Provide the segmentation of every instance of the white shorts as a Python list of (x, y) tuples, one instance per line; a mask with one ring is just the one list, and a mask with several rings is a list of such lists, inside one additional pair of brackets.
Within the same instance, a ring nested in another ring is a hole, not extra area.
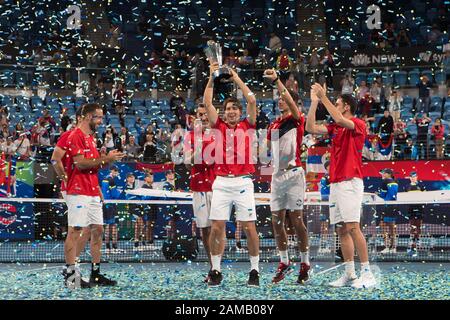
[(68, 227), (86, 227), (90, 225), (103, 225), (103, 210), (101, 200), (99, 196), (73, 195), (66, 195), (66, 201), (68, 209)]
[(213, 194), (211, 204), (210, 220), (216, 220), (229, 221), (233, 204), (235, 205), (236, 219), (238, 221), (257, 221), (254, 193), (254, 187), (252, 179), (248, 176), (242, 177), (225, 177), (217, 176), (212, 186)]
[(271, 184), (271, 196), (270, 205), (271, 211), (290, 210), (302, 210), (304, 202), (306, 186), (305, 176), (303, 168), (295, 168), (285, 171), (280, 171), (274, 174), (273, 173)]
[(329, 198), (330, 206), (330, 224), (336, 224), (342, 222), (346, 223), (351, 222), (360, 222), (364, 189), (363, 179), (354, 178), (353, 179), (344, 181), (337, 183), (330, 183), (330, 194)]
[(196, 223), (198, 228), (206, 228), (211, 226), (210, 213), (212, 196), (212, 192), (193, 192), (193, 211)]

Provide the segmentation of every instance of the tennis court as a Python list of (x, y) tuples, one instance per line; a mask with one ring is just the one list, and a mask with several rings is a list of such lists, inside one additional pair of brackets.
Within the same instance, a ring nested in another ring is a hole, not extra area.
[[(448, 299), (450, 295), (450, 272), (448, 263), (389, 263), (385, 262), (373, 263), (372, 267), (380, 284), (375, 288), (365, 290), (349, 288), (328, 288), (327, 283), (335, 279), (343, 269), (341, 264), (323, 262), (313, 263), (314, 274), (306, 285), (296, 285), (296, 274), (292, 273), (279, 284), (272, 285), (271, 280), (277, 265), (276, 263), (262, 263), (260, 268), (261, 274), (260, 288), (246, 287), (249, 263), (225, 261), (223, 265), (224, 280), (221, 287), (209, 288), (203, 281), (209, 266), (205, 262), (177, 263), (102, 263), (102, 271), (118, 281), (117, 287), (100, 287), (88, 289), (69, 290), (63, 286), (63, 278), (61, 274), (61, 264), (44, 264), (40, 263), (22, 264), (0, 264), (0, 291), (4, 300), (24, 299), (62, 300), (66, 299), (113, 300), (165, 300), (220, 299), (283, 300), (385, 300), (421, 299), (432, 300)], [(90, 264), (82, 264), (81, 269), (84, 277), (89, 276)]]
[[(260, 288), (247, 287), (249, 265), (248, 251), (237, 252), (235, 234), (227, 234), (227, 243), (223, 258), (222, 268), (224, 280), (220, 287), (210, 288), (203, 282), (209, 268), (206, 253), (201, 241), (197, 241), (196, 255), (188, 262), (174, 262), (164, 248), (164, 235), (156, 239), (152, 248), (134, 247), (132, 223), (127, 217), (127, 204), (119, 204), (119, 212), (124, 212), (124, 218), (119, 220), (119, 232), (118, 251), (109, 251), (103, 245), (101, 271), (118, 282), (118, 286), (71, 290), (64, 287), (61, 273), (64, 262), (63, 239), (53, 238), (47, 233), (40, 233), (32, 240), (6, 240), (0, 243), (0, 292), (5, 300), (64, 300), (68, 299), (95, 300), (251, 300), (393, 300), (412, 299), (416, 300), (447, 299), (450, 295), (449, 244), (447, 211), (448, 203), (424, 204), (429, 213), (422, 227), (422, 232), (417, 250), (412, 253), (409, 249), (410, 237), (410, 226), (406, 217), (398, 221), (396, 241), (397, 249), (395, 253), (383, 254), (384, 242), (383, 230), (375, 223), (379, 207), (368, 204), (364, 206), (362, 224), (368, 245), (370, 262), (378, 281), (377, 287), (365, 291), (351, 288), (331, 288), (327, 284), (336, 279), (343, 270), (342, 261), (337, 260), (334, 254), (339, 243), (331, 227), (325, 235), (321, 233), (319, 216), (325, 205), (313, 204), (306, 206), (305, 222), (308, 226), (312, 273), (311, 280), (305, 285), (297, 285), (296, 278), (299, 267), (279, 284), (273, 285), (271, 280), (276, 270), (279, 258), (275, 240), (271, 234), (270, 219), (266, 211), (260, 211), (258, 226), (261, 233), (260, 246)], [(65, 212), (65, 207), (55, 208), (60, 203), (55, 202), (44, 208), (41, 199), (34, 199), (33, 207), (36, 212), (42, 212), (35, 224), (36, 230), (47, 230), (51, 223), (49, 212)], [(80, 257), (82, 274), (86, 278), (90, 275), (90, 253), (88, 245)], [(186, 214), (186, 218), (180, 221), (180, 230), (189, 236), (191, 218)], [(299, 263), (299, 253), (293, 240), (289, 247), (289, 255), (294, 262)], [(13, 203), (19, 210), (26, 205), (20, 202)], [(156, 225), (163, 233), (164, 221)], [(246, 238), (241, 238), (243, 248), (247, 247)], [(359, 271), (359, 262), (355, 267)]]

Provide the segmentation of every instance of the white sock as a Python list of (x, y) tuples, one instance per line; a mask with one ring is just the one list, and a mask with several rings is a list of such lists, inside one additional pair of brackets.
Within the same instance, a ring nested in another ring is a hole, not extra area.
[(221, 255), (211, 255), (212, 269), (213, 270), (218, 270), (216, 271), (221, 272)]
[(348, 277), (352, 278), (356, 278), (355, 266), (354, 261), (349, 261), (344, 263), (345, 265), (345, 272)]
[(259, 272), (259, 255), (257, 256), (250, 256), (251, 270), (257, 270), (255, 271)]
[(361, 263), (361, 273), (369, 273), (371, 272), (369, 262), (363, 262), (365, 263)]
[(288, 250), (284, 251), (279, 251), (280, 257), (281, 262), (287, 265), (289, 264), (289, 257)]
[(304, 264), (310, 265), (309, 256), (309, 251), (305, 252), (301, 252), (301, 263), (306, 263)]

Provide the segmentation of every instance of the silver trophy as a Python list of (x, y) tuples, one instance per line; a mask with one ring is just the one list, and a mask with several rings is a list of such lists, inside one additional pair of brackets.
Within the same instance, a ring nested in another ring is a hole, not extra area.
[(214, 72), (213, 75), (215, 81), (219, 81), (227, 79), (231, 77), (231, 74), (227, 67), (222, 65), (222, 49), (220, 45), (212, 40), (209, 40), (205, 49), (204, 50), (206, 56), (210, 62), (211, 64), (217, 62), (219, 65), (219, 69)]

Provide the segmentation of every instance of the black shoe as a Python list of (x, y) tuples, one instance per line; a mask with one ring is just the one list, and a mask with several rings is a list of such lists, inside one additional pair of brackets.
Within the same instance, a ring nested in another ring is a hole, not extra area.
[(342, 261), (344, 260), (341, 248), (340, 247), (338, 248), (337, 249), (335, 253), (335, 261), (338, 262)]
[(109, 250), (111, 249), (111, 244), (110, 243), (106, 243), (106, 249)]
[(210, 278), (210, 273), (211, 275), (212, 270), (210, 270), (207, 275), (203, 281), (204, 283), (208, 283)]
[(213, 287), (218, 286), (220, 285), (223, 278), (222, 273), (216, 270), (211, 270), (209, 274), (208, 285), (209, 287)]
[(254, 268), (249, 274), (248, 286), (252, 286), (256, 287), (259, 286), (259, 273)]
[(61, 273), (64, 277), (65, 279), (67, 272), (67, 266), (63, 266)]
[(117, 285), (117, 281), (109, 279), (103, 275), (101, 274), (96, 274), (98, 275), (91, 274), (89, 283), (90, 281), (91, 286), (113, 286)]
[(118, 247), (117, 243), (113, 243), (112, 246), (113, 249), (118, 249)]
[(240, 241), (238, 241), (237, 243), (236, 241), (236, 246), (238, 249), (242, 249), (242, 245)]

